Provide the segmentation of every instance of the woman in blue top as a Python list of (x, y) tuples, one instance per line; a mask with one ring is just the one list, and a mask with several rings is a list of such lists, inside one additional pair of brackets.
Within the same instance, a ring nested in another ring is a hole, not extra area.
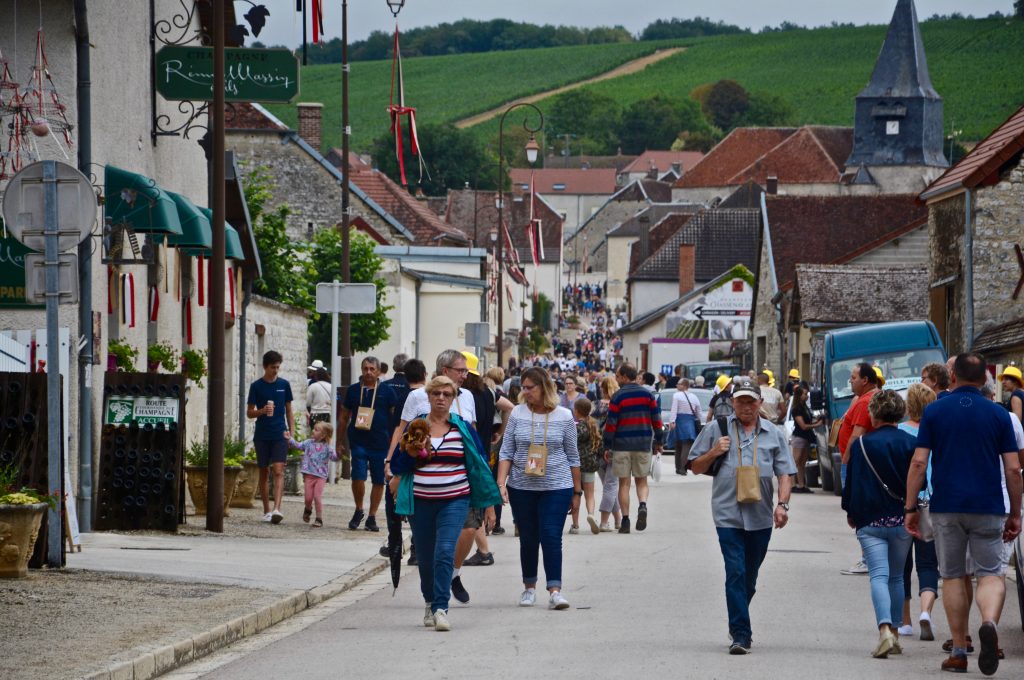
[(582, 491), (576, 425), (572, 413), (558, 405), (558, 396), (549, 374), (541, 368), (530, 368), (522, 374), (520, 404), (513, 409), (508, 419), (500, 452), (497, 478), (503, 501), (510, 502), (520, 536), (520, 557), (524, 589), (519, 602), (520, 606), (534, 606), (536, 599), (536, 585), (538, 578), (538, 553), (542, 546), (550, 609), (563, 610), (571, 606), (562, 594), (562, 536), (567, 512), (572, 508), (577, 509)]
[(891, 653), (901, 653), (897, 631), (901, 621), (903, 598), (903, 571), (912, 538), (904, 528), (904, 498), (908, 472), (917, 439), (895, 427), (905, 414), (905, 403), (898, 393), (891, 390), (879, 390), (871, 397), (868, 409), (874, 431), (850, 442), (846, 483), (843, 487), (842, 508), (847, 511), (848, 525), (856, 530), (869, 571), (872, 598), (879, 635), (878, 642), (872, 654), (876, 658), (885, 658)]
[(1018, 419), (1024, 421), (1024, 378), (1020, 369), (1015, 366), (1008, 366), (997, 378), (1001, 380), (1004, 391), (1011, 395), (1008, 404), (1008, 410), (1017, 415)]
[(493, 506), (502, 501), (493, 479), (483, 445), (474, 429), (457, 414), (449, 413), (458, 389), (452, 380), (444, 376), (432, 378), (425, 388), (430, 404), (429, 413), (414, 420), (425, 418), (430, 430), (429, 457), (426, 461), (397, 450), (390, 457), (391, 490), (396, 500), (395, 514), (409, 516), (417, 552), (421, 591), (425, 601), (423, 624), (438, 631), (449, 631), (448, 609), (456, 543), (471, 507), (486, 508), (485, 523), (488, 529), (495, 523)]

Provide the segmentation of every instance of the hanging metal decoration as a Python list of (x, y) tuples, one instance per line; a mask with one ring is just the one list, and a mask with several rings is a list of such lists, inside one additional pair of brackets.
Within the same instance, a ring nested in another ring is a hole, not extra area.
[[(72, 124), (68, 121), (66, 113), (67, 109), (53, 81), (45, 51), (45, 39), (42, 27), (37, 30), (35, 56), (29, 83), (21, 95), (22, 104), (29, 121), (29, 129), (36, 137), (45, 137), (52, 134), (55, 141), (59, 133), (68, 147), (73, 144), (71, 136)], [(61, 147), (66, 157), (67, 152)]]
[[(408, 186), (405, 169), (404, 147), (402, 125), (402, 117), (408, 117), (409, 138), (409, 149), (411, 154), (418, 159), (419, 167), (419, 179), (421, 183), (424, 173), (429, 178), (424, 158), (421, 151), (416, 124), (416, 109), (405, 105), (404, 85), (399, 38), (399, 29), (396, 22), (393, 43), (393, 57), (390, 102), (387, 108), (391, 121), (391, 131), (395, 136), (395, 150), (399, 168), (402, 185)], [(395, 98), (396, 90), (398, 96), (397, 103)]]

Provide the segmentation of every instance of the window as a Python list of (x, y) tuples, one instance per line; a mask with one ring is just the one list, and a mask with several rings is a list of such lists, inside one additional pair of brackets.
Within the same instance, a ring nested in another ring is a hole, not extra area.
[(314, 222), (307, 222), (307, 240), (312, 240), (314, 233)]
[(886, 122), (886, 135), (898, 135), (900, 128), (900, 124), (898, 120), (890, 120)]
[(566, 187), (567, 186), (563, 183), (556, 183), (551, 187), (555, 191), (565, 191)]

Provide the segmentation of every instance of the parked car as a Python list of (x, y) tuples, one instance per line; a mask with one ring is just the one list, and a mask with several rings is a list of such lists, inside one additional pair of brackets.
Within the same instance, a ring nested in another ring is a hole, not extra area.
[(692, 381), (697, 375), (702, 375), (705, 380), (705, 385), (713, 386), (719, 375), (725, 374), (731, 377), (738, 375), (742, 372), (742, 368), (737, 364), (725, 362), (703, 362), (697, 363), (685, 364), (683, 367), (682, 376), (688, 378)]
[[(661, 389), (657, 394), (660, 404), (663, 426), (667, 429), (671, 421), (670, 414), (673, 396), (678, 390), (673, 389)], [(701, 411), (705, 418), (713, 395), (713, 391), (709, 389), (699, 388), (689, 388), (688, 392), (697, 397), (700, 404)]]

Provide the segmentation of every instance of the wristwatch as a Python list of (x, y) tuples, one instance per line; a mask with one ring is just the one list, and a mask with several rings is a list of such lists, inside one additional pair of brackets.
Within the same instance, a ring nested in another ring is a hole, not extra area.
[(578, 491), (575, 491), (574, 489), (573, 494), (577, 496), (581, 496), (583, 495), (583, 491), (582, 490)]
[(917, 513), (919, 510), (919, 506), (915, 505), (915, 506), (908, 508), (904, 507), (904, 513), (906, 514)]
[(782, 508), (787, 512), (788, 512), (790, 508), (788, 503), (780, 502), (777, 505)]

